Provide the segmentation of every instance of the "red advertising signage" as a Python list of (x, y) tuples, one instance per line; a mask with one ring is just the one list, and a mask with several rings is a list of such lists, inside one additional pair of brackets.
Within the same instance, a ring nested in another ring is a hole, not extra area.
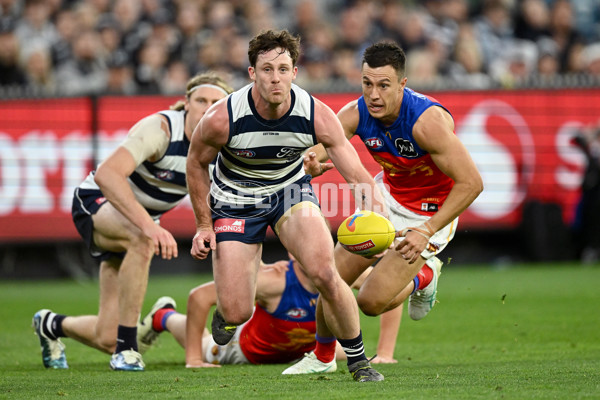
[[(485, 189), (473, 205), (461, 216), (460, 229), (513, 229), (521, 222), (523, 205), (528, 201), (552, 202), (561, 205), (565, 222), (571, 221), (579, 195), (579, 188), (586, 160), (581, 152), (569, 142), (571, 137), (581, 129), (598, 123), (600, 111), (600, 90), (589, 90), (450, 92), (440, 92), (432, 94), (454, 115), (457, 134), (469, 150), (483, 177)], [(72, 190), (79, 184), (94, 166), (111, 152), (135, 122), (148, 114), (167, 108), (178, 98), (152, 97), (103, 97), (94, 102), (89, 98), (0, 101), (0, 241), (51, 241), (79, 238), (70, 217)], [(312, 181), (325, 213), (334, 229), (354, 209), (349, 192), (343, 190), (343, 179), (335, 170)], [(194, 234), (194, 219), (188, 200), (164, 216), (162, 224), (178, 237), (187, 238)], [(358, 94), (317, 95), (336, 112)], [(374, 174), (380, 170), (358, 139), (354, 138), (353, 143), (366, 167)]]

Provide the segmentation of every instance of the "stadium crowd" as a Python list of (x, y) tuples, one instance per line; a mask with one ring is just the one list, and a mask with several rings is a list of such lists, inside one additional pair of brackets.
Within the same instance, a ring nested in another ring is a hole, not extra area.
[(420, 89), (459, 87), (465, 89), (505, 88), (552, 85), (556, 82), (600, 82), (600, 3), (595, 0), (333, 0), (0, 0), (0, 97), (29, 96), (72, 96), (96, 94), (178, 94), (185, 91), (185, 83), (198, 71), (219, 70), (236, 89), (248, 82), (247, 44), (250, 37), (264, 28), (284, 28), (301, 35), (303, 48), (298, 83), (312, 92), (356, 90), (360, 81), (360, 56), (365, 47), (379, 39), (394, 39), (407, 51), (409, 86)]

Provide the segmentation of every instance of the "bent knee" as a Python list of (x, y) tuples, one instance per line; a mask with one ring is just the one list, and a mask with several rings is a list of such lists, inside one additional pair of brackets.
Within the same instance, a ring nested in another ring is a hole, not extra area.
[(253, 311), (252, 309), (248, 310), (241, 310), (227, 309), (220, 306), (223, 308), (222, 315), (226, 322), (230, 324), (236, 325), (240, 325), (244, 323), (250, 319), (252, 315)]
[(364, 314), (368, 316), (377, 316), (383, 313), (385, 309), (386, 304), (381, 303), (379, 302), (371, 296), (361, 296), (360, 293), (357, 297), (357, 302), (359, 307)]
[(147, 259), (151, 260), (155, 253), (155, 249), (154, 242), (148, 237), (144, 235), (140, 233), (140, 234), (130, 239), (128, 245), (127, 252), (134, 252)]
[(335, 292), (341, 280), (334, 266), (330, 268), (322, 268), (316, 269), (316, 272), (312, 273), (309, 277), (317, 289), (321, 293), (325, 296), (330, 293)]

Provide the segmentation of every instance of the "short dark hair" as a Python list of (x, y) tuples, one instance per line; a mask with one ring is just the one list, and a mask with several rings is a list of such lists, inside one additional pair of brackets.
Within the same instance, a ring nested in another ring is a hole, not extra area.
[(295, 66), (299, 56), (300, 48), (300, 36), (295, 36), (286, 30), (277, 31), (271, 30), (262, 31), (250, 40), (248, 54), (250, 65), (255, 68), (258, 56), (262, 53), (265, 53), (277, 48), (280, 48), (288, 52), (292, 60), (293, 65)]
[(390, 65), (396, 70), (399, 78), (403, 77), (405, 73), (406, 57), (404, 52), (400, 46), (393, 42), (385, 41), (373, 44), (366, 49), (363, 54), (362, 64), (366, 63), (372, 68), (376, 68)]

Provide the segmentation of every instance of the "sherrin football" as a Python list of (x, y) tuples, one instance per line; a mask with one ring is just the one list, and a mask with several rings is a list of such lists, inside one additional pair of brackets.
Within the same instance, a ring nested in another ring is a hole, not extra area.
[(388, 219), (377, 213), (370, 211), (362, 210), (354, 213), (344, 220), (338, 228), (337, 237), (340, 244), (348, 251), (355, 254), (368, 257), (375, 255), (384, 251), (393, 243), (395, 236), (395, 230), (393, 225)]

